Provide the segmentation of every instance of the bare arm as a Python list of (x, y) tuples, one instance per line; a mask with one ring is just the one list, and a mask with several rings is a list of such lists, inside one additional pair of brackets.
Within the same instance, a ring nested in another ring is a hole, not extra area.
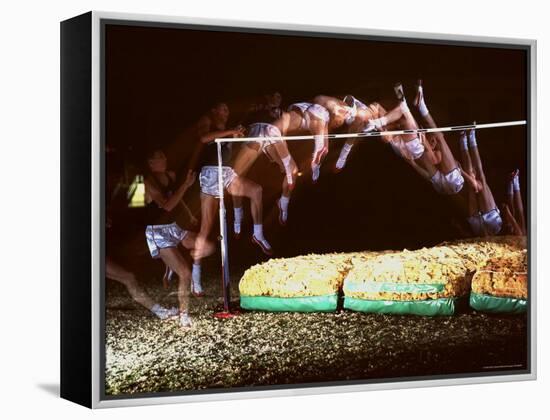
[(196, 127), (197, 135), (201, 144), (209, 143), (220, 137), (224, 137), (230, 135), (230, 130), (223, 130), (211, 131), (211, 120), (208, 116), (203, 116), (197, 123), (197, 129)]
[(144, 182), (147, 193), (157, 205), (167, 211), (173, 210), (182, 199), (184, 195), (187, 190), (193, 183), (196, 175), (193, 171), (189, 171), (185, 180), (175, 192), (173, 195), (167, 198), (148, 177), (144, 181)]

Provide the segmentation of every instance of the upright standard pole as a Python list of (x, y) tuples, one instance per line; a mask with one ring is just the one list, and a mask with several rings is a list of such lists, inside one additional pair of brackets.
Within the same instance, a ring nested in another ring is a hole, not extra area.
[(219, 206), (220, 236), (221, 236), (220, 241), (222, 266), (222, 287), (224, 303), (224, 312), (229, 313), (230, 311), (230, 285), (229, 264), (228, 255), (227, 232), (226, 216), (224, 200), (224, 187), (222, 161), (222, 146), (221, 139), (216, 139), (217, 147), (218, 171)]

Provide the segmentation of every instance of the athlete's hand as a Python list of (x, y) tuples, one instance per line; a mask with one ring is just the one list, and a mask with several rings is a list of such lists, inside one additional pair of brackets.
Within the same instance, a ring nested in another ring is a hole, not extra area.
[(236, 138), (240, 138), (244, 137), (245, 129), (242, 125), (238, 125), (233, 131), (233, 137)]

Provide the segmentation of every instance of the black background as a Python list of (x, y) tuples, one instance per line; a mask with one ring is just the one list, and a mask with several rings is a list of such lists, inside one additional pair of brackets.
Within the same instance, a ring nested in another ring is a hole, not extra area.
[[(217, 99), (228, 103), (231, 113), (229, 125), (240, 122), (247, 107), (264, 92), (278, 89), (283, 95), (284, 105), (308, 99), (317, 94), (340, 95), (351, 93), (363, 101), (378, 101), (388, 108), (395, 105), (392, 86), (398, 81), (403, 82), (410, 105), (414, 97), (414, 81), (419, 78), (424, 79), (426, 102), (439, 126), (466, 124), (474, 120), (480, 123), (527, 119), (527, 50), (375, 41), (298, 36), (106, 25), (106, 143), (118, 151), (107, 158), (107, 179), (121, 173), (123, 164), (130, 173), (143, 161), (143, 151), (160, 146), (167, 151), (171, 166), (182, 174), (197, 140), (189, 134), (189, 128)], [(450, 222), (458, 214), (447, 199), (439, 195), (387, 146), (375, 139), (362, 143), (354, 149), (345, 171), (337, 175), (330, 173), (343, 142), (331, 140), (331, 152), (325, 162), (319, 185), (313, 186), (305, 176), (301, 178), (291, 201), (289, 224), (285, 229), (278, 226), (276, 200), (280, 194), (281, 174), (264, 157), (260, 157), (247, 176), (264, 186), (264, 231), (279, 256), (319, 252), (428, 246), (457, 236)], [(526, 186), (527, 144), (527, 126), (478, 130), (477, 137), (485, 171), (497, 203), (503, 202), (507, 176), (515, 168), (520, 168), (523, 192)], [(257, 249), (241, 239), (240, 243), (230, 242), (230, 256), (252, 262), (262, 258)], [(120, 210), (118, 224), (124, 224), (125, 234), (133, 231), (143, 235), (143, 222), (134, 210)], [(290, 147), (297, 161), (306, 169), (312, 145), (294, 142)], [(193, 208), (199, 213), (198, 184), (185, 197)], [(458, 133), (451, 133), (445, 136), (455, 156), (459, 158)], [(252, 230), (250, 216), (246, 207), (245, 232)], [(232, 221), (229, 202), (228, 223)]]

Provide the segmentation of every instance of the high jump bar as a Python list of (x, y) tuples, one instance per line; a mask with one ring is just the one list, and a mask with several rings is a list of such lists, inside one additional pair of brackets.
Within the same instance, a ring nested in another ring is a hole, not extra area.
[[(466, 130), (516, 126), (527, 125), (527, 120), (512, 121), (478, 124), (470, 124), (454, 126), (431, 128), (424, 128), (388, 131), (376, 131), (353, 133), (331, 134), (324, 135), (325, 138), (332, 139), (357, 138), (379, 137), (389, 135), (399, 135), (423, 133), (449, 132)], [(215, 143), (220, 143), (247, 142), (252, 141), (261, 142), (273, 140), (283, 140), (287, 141), (304, 140), (313, 140), (315, 135), (304, 135), (300, 136), (283, 136), (261, 137), (222, 138), (215, 139)]]
[[(258, 137), (228, 138), (222, 138), (214, 139), (217, 147), (218, 169), (219, 207), (220, 237), (220, 241), (222, 269), (222, 285), (224, 312), (227, 316), (231, 316), (230, 289), (230, 277), (226, 217), (225, 210), (223, 178), (222, 173), (222, 143), (244, 142), (253, 141), (261, 142), (274, 139), (291, 141), (298, 140), (314, 140), (314, 135), (307, 135), (303, 136)], [(471, 124), (447, 127), (411, 129), (405, 130), (383, 131), (377, 131), (342, 134), (328, 134), (323, 136), (330, 139), (349, 138), (364, 139), (368, 137), (377, 137), (387, 135), (399, 135), (421, 133), (450, 132), (463, 130), (518, 126), (527, 124), (526, 120), (512, 121), (481, 124)]]

